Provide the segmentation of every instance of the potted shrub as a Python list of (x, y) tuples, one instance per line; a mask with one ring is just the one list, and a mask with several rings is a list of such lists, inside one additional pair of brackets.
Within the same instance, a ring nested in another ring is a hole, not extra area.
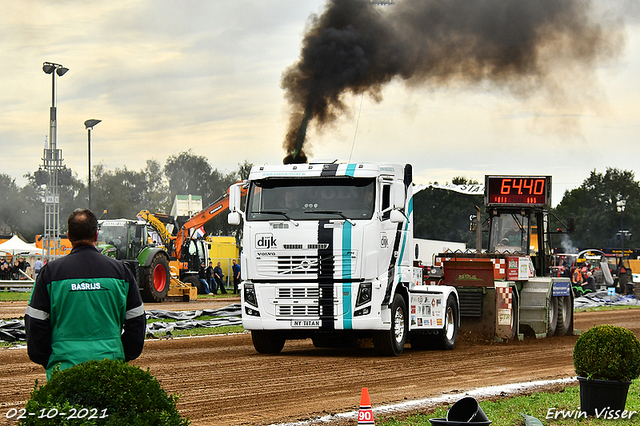
[(640, 342), (632, 332), (622, 327), (607, 325), (600, 325), (592, 328), (581, 334), (575, 345), (573, 353), (574, 366), (580, 386), (580, 398), (581, 410), (589, 415), (604, 415), (606, 411), (624, 410), (629, 386), (632, 380), (640, 377)]

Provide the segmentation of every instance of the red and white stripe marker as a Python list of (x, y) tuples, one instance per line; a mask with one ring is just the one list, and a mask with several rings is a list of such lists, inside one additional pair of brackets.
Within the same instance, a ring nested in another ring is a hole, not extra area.
[(372, 408), (369, 395), (368, 388), (364, 387), (366, 388), (362, 388), (360, 406), (358, 416), (358, 425), (375, 425), (374, 421)]

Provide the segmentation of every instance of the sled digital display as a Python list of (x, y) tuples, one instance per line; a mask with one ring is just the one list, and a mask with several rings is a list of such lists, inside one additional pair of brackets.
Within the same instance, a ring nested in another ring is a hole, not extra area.
[(498, 205), (515, 206), (550, 206), (551, 202), (551, 176), (486, 176), (485, 181), (485, 189), (486, 195), (485, 204), (488, 206)]

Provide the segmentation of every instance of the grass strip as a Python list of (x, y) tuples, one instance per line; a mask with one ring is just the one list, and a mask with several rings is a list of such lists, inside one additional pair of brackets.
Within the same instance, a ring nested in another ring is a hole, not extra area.
[[(579, 386), (575, 385), (570, 385), (558, 392), (535, 392), (529, 395), (525, 395), (495, 399), (480, 402), (481, 407), (493, 425), (506, 426), (521, 426), (525, 424), (520, 412), (537, 418), (545, 425), (570, 425), (591, 426), (604, 425), (627, 426), (640, 425), (640, 379), (635, 379), (630, 387), (625, 408), (627, 409), (626, 419), (598, 418), (580, 416), (580, 403)], [(375, 424), (382, 426), (430, 426), (429, 418), (445, 418), (450, 405), (444, 405), (430, 412), (412, 414), (402, 418), (396, 417), (380, 418)]]

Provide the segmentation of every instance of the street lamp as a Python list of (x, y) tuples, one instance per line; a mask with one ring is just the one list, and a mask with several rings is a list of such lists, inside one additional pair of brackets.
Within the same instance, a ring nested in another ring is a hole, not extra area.
[(88, 132), (88, 207), (91, 211), (91, 132), (94, 126), (101, 122), (101, 120), (95, 119), (89, 119), (84, 122), (85, 127)]
[(42, 68), (45, 73), (52, 75), (52, 105), (50, 109), (50, 124), (49, 147), (44, 149), (44, 155), (43, 160), (44, 170), (48, 173), (49, 177), (45, 193), (45, 211), (44, 215), (45, 223), (44, 228), (43, 249), (47, 258), (54, 254), (60, 249), (59, 227), (59, 172), (62, 168), (62, 162), (63, 162), (61, 150), (57, 148), (57, 122), (56, 99), (56, 75), (61, 78), (69, 69), (61, 65), (49, 62), (44, 62)]

